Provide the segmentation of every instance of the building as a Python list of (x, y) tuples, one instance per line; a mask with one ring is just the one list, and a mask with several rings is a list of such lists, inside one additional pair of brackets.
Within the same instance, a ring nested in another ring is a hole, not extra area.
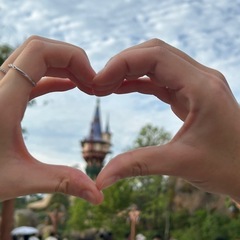
[(86, 169), (86, 173), (93, 179), (95, 179), (101, 170), (103, 166), (104, 160), (107, 154), (110, 153), (111, 141), (111, 135), (109, 127), (109, 118), (106, 124), (105, 131), (102, 131), (100, 115), (100, 101), (101, 100), (97, 99), (96, 109), (95, 110), (92, 122), (91, 122), (89, 135), (84, 139), (81, 142), (82, 151), (82, 155), (85, 160), (87, 164)]
[[(98, 174), (102, 169), (104, 160), (107, 154), (110, 153), (111, 141), (111, 135), (109, 125), (109, 119), (107, 122), (105, 127), (105, 131), (102, 131), (101, 125), (100, 114), (100, 101), (98, 98), (92, 122), (91, 123), (89, 135), (81, 141), (82, 153), (83, 157), (87, 163), (86, 172), (92, 179), (95, 179)], [(33, 210), (39, 210), (46, 209), (51, 203), (52, 197), (53, 199), (53, 194), (46, 194), (43, 199), (29, 204), (28, 207)]]

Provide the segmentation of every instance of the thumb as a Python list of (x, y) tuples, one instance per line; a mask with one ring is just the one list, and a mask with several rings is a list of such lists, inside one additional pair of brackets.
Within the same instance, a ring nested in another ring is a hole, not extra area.
[(140, 176), (161, 174), (168, 175), (173, 175), (175, 174), (178, 163), (175, 159), (176, 157), (171, 149), (170, 145), (169, 144), (158, 146), (154, 146), (141, 148), (124, 153), (119, 155), (112, 159), (100, 173), (97, 178), (96, 183), (98, 189), (103, 189), (113, 184), (119, 180), (125, 178), (135, 176)]
[[(36, 160), (32, 161), (29, 161), (21, 166), (21, 171), (17, 163), (15, 166), (11, 166), (11, 170), (15, 172), (14, 179), (16, 180), (10, 179), (10, 184), (15, 182), (19, 182), (18, 189), (14, 194), (18, 196), (22, 195), (26, 195), (32, 193), (50, 193), (59, 192), (79, 197), (84, 199), (94, 204), (99, 204), (103, 200), (103, 196), (101, 192), (97, 189), (95, 184), (87, 175), (80, 171), (76, 169), (70, 167), (58, 165), (53, 165), (42, 163)], [(11, 190), (10, 191), (10, 195), (8, 195), (8, 199), (16, 196), (11, 196)], [(20, 171), (14, 171), (14, 168), (18, 168)], [(6, 189), (11, 189), (11, 186), (10, 186)]]
[(75, 88), (77, 86), (70, 80), (65, 78), (65, 79), (53, 77), (43, 77), (38, 83), (36, 87), (32, 89), (31, 93), (29, 98), (32, 99), (45, 94), (52, 92), (56, 92), (65, 91)]

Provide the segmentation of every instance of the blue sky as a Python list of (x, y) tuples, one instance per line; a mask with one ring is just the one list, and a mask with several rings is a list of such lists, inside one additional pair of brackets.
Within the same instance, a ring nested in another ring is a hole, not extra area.
[[(0, 44), (7, 43), (14, 47), (20, 44), (28, 37), (34, 34), (50, 38), (66, 41), (84, 48), (95, 70), (99, 71), (113, 55), (126, 48), (152, 38), (159, 38), (184, 51), (200, 62), (221, 71), (226, 77), (235, 96), (240, 102), (240, 84), (238, 80), (240, 65), (240, 0), (222, 0), (216, 1), (210, 0), (185, 0), (181, 1), (175, 0), (104, 0), (100, 1), (96, 0), (70, 0), (66, 1), (60, 0), (41, 0), (37, 1), (25, 0), (16, 0), (8, 1), (0, 0), (1, 28)], [(58, 164), (74, 165), (78, 163), (82, 170), (85, 166), (81, 156), (80, 141), (88, 134), (97, 98), (82, 93), (77, 90), (72, 90), (65, 93), (54, 93), (38, 98), (36, 107), (27, 109), (22, 125), (27, 128), (28, 132), (26, 143), (29, 150), (40, 161)], [(182, 124), (174, 115), (166, 104), (162, 103), (154, 97), (137, 94), (130, 94), (122, 96), (113, 95), (101, 98), (101, 111), (102, 125), (104, 126), (108, 115), (110, 115), (110, 127), (113, 134), (113, 141), (112, 154), (108, 159), (128, 148), (132, 143), (141, 127), (148, 123), (164, 128), (174, 135)]]

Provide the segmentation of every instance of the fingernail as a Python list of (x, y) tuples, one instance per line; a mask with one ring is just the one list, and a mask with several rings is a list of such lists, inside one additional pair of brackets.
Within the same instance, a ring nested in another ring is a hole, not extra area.
[(104, 180), (103, 181), (101, 185), (100, 184), (100, 189), (104, 189), (112, 185), (121, 179), (119, 176), (113, 176), (108, 178)]

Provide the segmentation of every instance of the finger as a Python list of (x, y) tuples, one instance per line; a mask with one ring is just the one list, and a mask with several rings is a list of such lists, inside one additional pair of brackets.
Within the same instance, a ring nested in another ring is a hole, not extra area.
[(138, 80), (134, 80), (126, 81), (128, 80), (123, 81), (123, 82), (115, 92), (117, 94), (124, 94), (134, 92), (136, 92), (144, 94), (154, 95), (166, 103), (170, 103), (171, 94), (168, 88), (164, 87), (161, 87), (156, 84), (149, 79), (140, 79), (142, 80), (136, 79)]
[(62, 79), (63, 78), (67, 78), (71, 80), (80, 90), (90, 95), (93, 95), (91, 83), (92, 79), (86, 83), (84, 81), (86, 80), (81, 81), (77, 78), (70, 72), (65, 70), (66, 69), (59, 69), (61, 68), (56, 69), (52, 68), (49, 68), (47, 71), (46, 76), (49, 76), (59, 78), (60, 75)]
[[(95, 74), (84, 51), (80, 48), (66, 44), (51, 42), (40, 40), (31, 40), (13, 63), (22, 70), (36, 82), (37, 82), (47, 73), (49, 69), (54, 69), (56, 77), (56, 72), (59, 71), (59, 77), (64, 77), (67, 75), (73, 76), (74, 82), (82, 88), (83, 90), (85, 85), (89, 90), (89, 85)], [(5, 92), (4, 99), (5, 102), (12, 102), (11, 108), (7, 109), (12, 112), (13, 116), (17, 114), (17, 116), (22, 116), (22, 112), (25, 110), (32, 88), (31, 84), (27, 81), (25, 77), (20, 74), (14, 69), (10, 69), (1, 82), (1, 89)], [(15, 113), (16, 108), (20, 109)], [(14, 100), (13, 102), (12, 96), (14, 96)]]
[[(6, 61), (4, 62), (3, 67), (8, 70), (8, 64), (13, 63), (22, 70), (37, 83), (41, 77), (45, 76), (46, 71), (54, 67), (59, 70), (57, 77), (66, 77), (61, 75), (65, 71), (61, 71), (63, 68), (68, 74), (72, 74), (78, 82), (81, 81), (85, 81), (86, 85), (90, 85), (88, 81), (92, 79), (95, 74), (94, 70), (91, 67), (88, 59), (86, 54), (82, 49), (67, 43), (57, 41), (40, 37), (33, 36), (28, 39), (24, 44), (14, 51)], [(15, 85), (17, 84), (16, 78), (14, 81)], [(19, 78), (23, 77), (18, 75)]]
[[(91, 67), (88, 59), (84, 51), (80, 48), (70, 45), (58, 43), (46, 42), (42, 40), (31, 40), (14, 62), (14, 64), (24, 71), (29, 76), (37, 83), (46, 74), (49, 69), (54, 69), (55, 71), (54, 76), (57, 76), (56, 72), (59, 73), (58, 77), (65, 77), (67, 74), (62, 72), (68, 72), (74, 76), (79, 81), (85, 81), (89, 86), (89, 81), (94, 77), (95, 73)], [(16, 80), (15, 83), (16, 86)]]
[(156, 38), (145, 42), (129, 48), (123, 51), (127, 51), (135, 49), (144, 48), (150, 48), (155, 47), (157, 46), (162, 47), (167, 49), (178, 56), (191, 64), (196, 67), (200, 70), (207, 72), (216, 76), (225, 81), (226, 84), (228, 84), (224, 76), (218, 71), (214, 69), (208, 67), (198, 62), (182, 51), (178, 49), (159, 39), (157, 39)]
[(0, 70), (0, 80), (6, 75), (7, 71), (8, 70), (4, 69), (1, 65)]
[[(22, 52), (29, 43), (34, 40), (43, 40), (47, 42), (55, 43), (56, 44), (61, 42), (52, 39), (48, 39), (43, 37), (37, 36), (31, 36), (22, 44), (13, 51), (10, 55), (4, 62), (1, 67), (7, 72), (8, 70), (8, 64), (9, 64), (13, 63)], [(68, 45), (68, 43), (62, 42), (60, 43)], [(1, 79), (5, 74), (2, 73), (2, 75)]]
[[(70, 195), (76, 196), (84, 199), (94, 204), (98, 204), (102, 202), (103, 198), (102, 193), (97, 189), (95, 184), (87, 175), (80, 171), (69, 167), (44, 164), (40, 163), (41, 167), (37, 169), (38, 172), (34, 176), (39, 173), (39, 179), (35, 181), (32, 185), (33, 188), (39, 190), (36, 192), (59, 192)], [(44, 179), (41, 184), (39, 182), (40, 179)]]
[(29, 100), (30, 100), (39, 96), (43, 95), (47, 93), (53, 92), (66, 91), (75, 88), (76, 86), (73, 82), (68, 79), (57, 78), (53, 77), (43, 77), (38, 83), (37, 87), (33, 88), (33, 89), (30, 94)]
[[(41, 37), (39, 36), (32, 36), (28, 38), (23, 44), (16, 48), (4, 62), (1, 66), (2, 70), (3, 68), (5, 72), (6, 73), (0, 72), (1, 79), (3, 78), (8, 71), (8, 65), (14, 62), (24, 49), (31, 41), (36, 40), (43, 40), (47, 42), (58, 43), (58, 41)], [(68, 44), (63, 42), (62, 44)]]
[(123, 52), (111, 59), (105, 67), (101, 72), (97, 74), (93, 81), (93, 89), (95, 94), (100, 95), (106, 95), (116, 91), (122, 83), (124, 79), (132, 76), (139, 77), (146, 75), (155, 80), (158, 85), (162, 87), (167, 87), (174, 90), (183, 88), (187, 84), (197, 82), (193, 80), (198, 78), (200, 73), (197, 68), (193, 67), (190, 63), (179, 57), (170, 51), (165, 48), (159, 47), (154, 47), (152, 48), (146, 48), (134, 49), (130, 51)]
[(64, 45), (68, 46), (72, 46), (71, 44), (64, 42), (59, 41), (52, 39), (45, 38), (40, 36), (32, 35), (34, 36), (29, 37), (24, 43), (14, 50), (12, 54), (10, 54), (10, 55), (2, 65), (2, 67), (6, 69), (8, 68), (8, 64), (13, 63), (22, 52), (28, 45), (30, 43), (33, 41), (37, 40), (46, 42), (51, 43)]
[[(11, 172), (14, 172), (14, 174), (7, 178), (7, 175), (4, 179), (9, 179), (9, 181), (4, 181), (4, 185), (1, 188), (6, 190), (4, 192), (5, 199), (0, 199), (3, 200), (10, 199), (18, 196), (36, 193), (50, 193), (59, 192), (79, 197), (84, 199), (94, 204), (99, 204), (103, 200), (103, 196), (101, 192), (96, 188), (95, 184), (87, 175), (80, 171), (76, 169), (64, 166), (44, 164), (39, 162), (35, 160), (36, 161), (29, 161), (23, 164), (21, 160), (21, 169), (18, 165), (18, 161), (11, 163)], [(16, 181), (20, 185), (16, 190), (15, 186)], [(0, 196), (4, 196), (3, 195), (0, 189)], [(16, 191), (12, 191), (13, 187)], [(5, 189), (4, 186), (8, 186), (9, 186)], [(10, 174), (7, 171), (6, 174)]]

